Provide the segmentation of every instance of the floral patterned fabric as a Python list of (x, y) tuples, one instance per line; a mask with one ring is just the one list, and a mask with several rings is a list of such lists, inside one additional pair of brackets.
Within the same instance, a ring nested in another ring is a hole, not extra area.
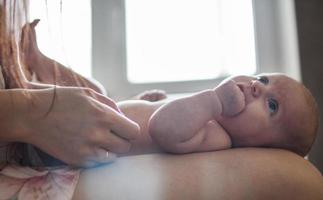
[(72, 197), (77, 183), (79, 178), (80, 169), (75, 169), (67, 167), (57, 168), (51, 168), (35, 169), (28, 167), (24, 167), (13, 165), (6, 165), (0, 172), (0, 200), (8, 199), (12, 200), (16, 199), (21, 200), (34, 200), (49, 199), (70, 200)]

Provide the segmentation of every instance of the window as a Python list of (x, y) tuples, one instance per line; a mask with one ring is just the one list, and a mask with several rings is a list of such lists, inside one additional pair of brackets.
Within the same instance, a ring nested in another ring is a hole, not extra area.
[(36, 27), (37, 39), (38, 44), (41, 51), (50, 58), (54, 59), (87, 77), (91, 76), (91, 0), (52, 0), (48, 1), (40, 0), (30, 0), (30, 19), (42, 19)]
[(167, 82), (212, 79), (234, 74), (252, 74), (256, 72), (256, 64), (252, 0), (134, 0), (125, 0), (126, 47), (127, 73), (127, 77), (128, 81), (134, 83)]
[[(293, 0), (276, 1), (260, 0), (137, 0), (99, 0), (92, 2), (92, 23), (93, 31), (92, 62), (94, 78), (98, 79), (107, 89), (110, 96), (117, 100), (124, 99), (143, 91), (156, 88), (165, 90), (169, 93), (193, 92), (215, 86), (228, 74), (237, 73), (285, 72), (299, 80), (299, 63), (294, 8)], [(194, 68), (189, 70), (173, 67), (186, 67), (190, 65)], [(178, 44), (174, 45), (168, 41), (175, 38)], [(185, 47), (185, 51), (178, 53), (182, 47)], [(156, 34), (163, 30), (163, 36)], [(165, 49), (151, 49), (165, 46)], [(194, 26), (196, 33), (191, 35)], [(221, 49), (216, 45), (221, 43)], [(160, 12), (163, 16), (160, 20)], [(170, 29), (164, 33), (164, 29)], [(183, 31), (178, 29), (184, 27)], [(161, 38), (166, 39), (165, 43)], [(235, 13), (240, 13), (238, 17)], [(198, 66), (198, 70), (194, 71)]]

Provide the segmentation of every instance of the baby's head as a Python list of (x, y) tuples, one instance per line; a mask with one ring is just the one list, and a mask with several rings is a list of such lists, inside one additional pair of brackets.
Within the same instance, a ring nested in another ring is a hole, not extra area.
[[(217, 120), (228, 133), (231, 137), (233, 145), (237, 147), (256, 146), (282, 148), (290, 150), (300, 155), (305, 156), (309, 151), (314, 141), (317, 132), (318, 124), (318, 114), (315, 100), (309, 91), (302, 84), (287, 76), (282, 74), (274, 73), (276, 74), (263, 74), (256, 76), (238, 76), (230, 78), (240, 90), (235, 90), (239, 99), (243, 99), (244, 106), (241, 112), (233, 116), (220, 116)], [(225, 106), (230, 107), (230, 105)]]

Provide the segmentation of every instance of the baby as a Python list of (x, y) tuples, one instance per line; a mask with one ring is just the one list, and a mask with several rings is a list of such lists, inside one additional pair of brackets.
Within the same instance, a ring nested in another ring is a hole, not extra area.
[[(237, 76), (226, 79), (220, 85), (213, 89), (205, 90), (191, 96), (170, 101), (166, 100), (157, 101), (165, 97), (162, 93), (155, 92), (146, 94), (140, 97), (147, 100), (131, 100), (119, 102), (118, 106), (125, 115), (140, 125), (141, 135), (138, 139), (131, 141), (131, 149), (124, 155), (150, 153), (165, 151), (175, 153), (185, 153), (220, 150), (235, 147), (271, 147), (288, 149), (300, 155), (304, 156), (308, 153), (316, 135), (318, 124), (318, 115), (315, 100), (307, 89), (301, 84), (285, 75), (277, 74), (266, 74), (255, 76)], [(72, 86), (80, 86), (89, 87), (99, 92), (101, 87), (60, 64), (53, 61), (41, 53), (37, 46), (35, 28), (39, 20), (35, 20), (23, 28), (21, 43), (22, 47), (23, 57), (31, 73), (35, 73), (38, 80), (44, 83)], [(52, 158), (39, 151), (39, 155), (46, 165), (50, 165)], [(57, 71), (60, 77), (54, 77), (54, 73), (48, 73), (48, 71)], [(32, 65), (27, 62), (33, 60)]]
[(300, 83), (282, 74), (274, 73), (255, 76), (237, 76), (226, 79), (216, 88), (202, 91), (191, 96), (178, 99), (169, 102), (161, 101), (151, 102), (139, 100), (119, 102), (118, 106), (125, 115), (138, 123), (141, 128), (141, 137), (137, 140), (132, 142), (132, 147), (129, 154), (137, 154), (162, 151), (177, 153), (185, 153), (220, 150), (235, 147), (268, 147), (288, 149), (302, 156), (307, 154), (314, 141), (318, 125), (318, 115), (315, 100), (307, 89)]

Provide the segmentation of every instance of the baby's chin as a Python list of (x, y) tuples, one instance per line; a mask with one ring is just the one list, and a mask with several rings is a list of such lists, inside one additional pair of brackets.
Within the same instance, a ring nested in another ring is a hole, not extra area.
[(223, 81), (216, 89), (217, 94), (222, 104), (222, 116), (227, 117), (231, 117), (236, 115), (243, 111), (245, 107), (245, 96), (241, 89), (240, 88), (236, 83), (234, 80), (230, 79)]

